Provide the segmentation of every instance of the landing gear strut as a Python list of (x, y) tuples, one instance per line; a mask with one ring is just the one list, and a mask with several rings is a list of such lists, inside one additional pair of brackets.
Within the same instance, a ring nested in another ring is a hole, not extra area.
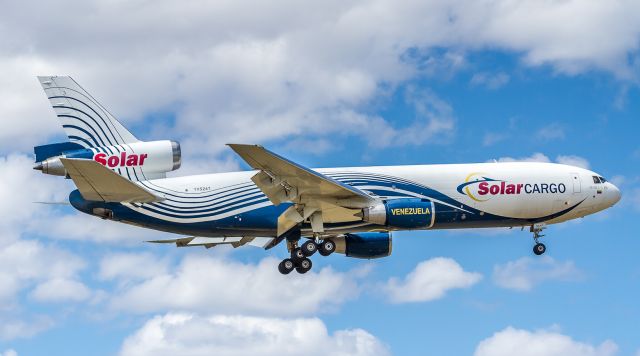
[(288, 249), (291, 251), (291, 257), (283, 260), (278, 266), (279, 272), (286, 275), (295, 270), (302, 275), (312, 269), (312, 261), (308, 258), (311, 256), (317, 251), (323, 256), (327, 256), (336, 251), (336, 243), (331, 239), (326, 239), (321, 242), (311, 239), (298, 246), (298, 240), (296, 239), (287, 240)]
[(540, 255), (544, 254), (546, 250), (546, 246), (542, 243), (539, 242), (539, 238), (546, 236), (541, 234), (542, 231), (547, 227), (545, 223), (538, 223), (531, 226), (530, 231), (533, 232), (533, 238), (536, 244), (534, 245), (533, 250), (534, 254), (539, 255)]

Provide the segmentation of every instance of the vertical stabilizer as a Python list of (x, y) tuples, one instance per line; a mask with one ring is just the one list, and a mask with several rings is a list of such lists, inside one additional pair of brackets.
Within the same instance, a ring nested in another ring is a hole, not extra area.
[(87, 148), (118, 145), (139, 142), (137, 138), (130, 132), (112, 115), (74, 80), (68, 76), (39, 76), (39, 80), (70, 141)]

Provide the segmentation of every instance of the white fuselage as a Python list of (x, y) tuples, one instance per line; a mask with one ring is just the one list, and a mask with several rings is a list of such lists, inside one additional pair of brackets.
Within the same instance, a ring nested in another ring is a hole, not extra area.
[[(317, 169), (318, 172), (384, 200), (404, 198), (423, 198), (434, 202), (435, 218), (430, 228), (451, 228), (525, 226), (541, 222), (552, 224), (589, 215), (612, 206), (620, 199), (620, 192), (612, 183), (599, 181), (601, 176), (589, 170), (567, 165), (532, 162), (359, 167)], [(167, 199), (161, 203), (143, 204), (122, 204), (122, 208), (132, 213), (116, 213), (117, 220), (178, 233), (208, 236), (221, 236), (274, 235), (277, 217), (284, 209), (282, 205), (275, 207), (251, 180), (254, 171), (237, 172), (201, 175), (144, 181), (137, 183)], [(337, 208), (325, 214), (329, 232), (369, 231), (376, 228), (354, 216), (354, 210)]]

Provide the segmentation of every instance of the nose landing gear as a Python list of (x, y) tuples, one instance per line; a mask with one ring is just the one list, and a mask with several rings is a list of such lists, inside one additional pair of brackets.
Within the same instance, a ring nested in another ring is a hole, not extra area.
[(542, 243), (539, 242), (539, 238), (546, 236), (541, 234), (542, 231), (547, 227), (545, 223), (536, 223), (538, 224), (533, 224), (530, 229), (530, 230), (533, 234), (533, 238), (536, 244), (534, 245), (533, 250), (534, 254), (539, 255), (543, 255), (546, 251), (546, 246)]

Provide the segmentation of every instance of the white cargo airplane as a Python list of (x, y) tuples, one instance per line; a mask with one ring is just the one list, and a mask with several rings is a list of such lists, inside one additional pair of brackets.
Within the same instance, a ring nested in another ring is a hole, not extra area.
[(237, 144), (228, 144), (254, 171), (250, 171), (166, 178), (165, 173), (180, 168), (181, 156), (179, 143), (171, 141), (141, 142), (123, 126), (101, 105), (70, 77), (46, 76), (39, 80), (69, 139), (65, 142), (35, 147), (36, 169), (48, 174), (70, 177), (77, 187), (69, 196), (70, 204), (82, 212), (106, 219), (187, 236), (169, 240), (157, 240), (152, 242), (173, 243), (180, 247), (201, 246), (208, 248), (223, 244), (234, 246), (253, 245), (269, 249), (284, 241), (291, 256), (279, 264), (279, 271), (285, 275), (294, 270), (303, 274), (311, 269), (312, 263), (309, 257), (317, 251), (324, 257), (336, 251), (350, 257), (373, 258), (389, 256), (392, 250), (392, 231), (404, 230), (449, 229), (500, 227), (529, 227), (535, 241), (534, 254), (539, 255), (545, 252), (546, 246), (538, 241), (547, 225), (583, 217), (610, 207), (620, 200), (621, 192), (601, 175), (586, 169), (561, 164), (522, 162), (310, 169), (290, 161), (260, 146)]

